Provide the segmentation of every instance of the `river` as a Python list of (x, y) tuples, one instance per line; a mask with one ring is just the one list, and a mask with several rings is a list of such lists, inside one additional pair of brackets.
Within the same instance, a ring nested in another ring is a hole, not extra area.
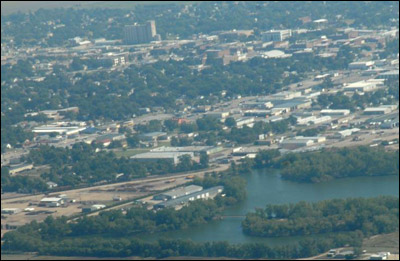
[(399, 196), (399, 176), (361, 177), (339, 179), (316, 184), (302, 183), (297, 183), (281, 179), (279, 174), (273, 170), (265, 169), (263, 170), (256, 170), (245, 177), (247, 181), (247, 197), (245, 201), (233, 207), (226, 209), (223, 215), (230, 216), (221, 220), (216, 220), (207, 224), (197, 226), (182, 230), (140, 236), (141, 239), (148, 240), (154, 240), (162, 237), (172, 239), (190, 239), (197, 242), (216, 241), (226, 241), (233, 243), (265, 242), (272, 246), (293, 243), (304, 237), (264, 238), (250, 237), (243, 234), (241, 227), (241, 222), (246, 214), (256, 208), (263, 208), (268, 204), (275, 204), (294, 203), (300, 201), (312, 202), (337, 198), (360, 197), (373, 197), (381, 195), (388, 195)]

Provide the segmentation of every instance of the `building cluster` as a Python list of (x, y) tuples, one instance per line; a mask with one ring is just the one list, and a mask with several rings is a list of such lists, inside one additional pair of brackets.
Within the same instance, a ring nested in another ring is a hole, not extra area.
[(223, 186), (218, 186), (206, 189), (203, 189), (203, 187), (195, 185), (188, 186), (176, 189), (163, 193), (154, 196), (152, 200), (160, 200), (163, 202), (158, 203), (153, 206), (155, 210), (169, 208), (179, 209), (188, 204), (189, 202), (201, 199), (214, 199), (217, 195), (222, 193), (224, 188)]

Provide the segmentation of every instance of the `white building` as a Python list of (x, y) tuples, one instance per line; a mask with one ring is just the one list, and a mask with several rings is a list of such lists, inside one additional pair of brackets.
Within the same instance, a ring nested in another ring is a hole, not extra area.
[(266, 42), (275, 41), (282, 41), (292, 36), (292, 33), (290, 29), (286, 29), (288, 30), (272, 30), (262, 33), (262, 41)]
[(86, 127), (76, 127), (78, 126), (70, 127), (63, 127), (47, 126), (43, 126), (41, 127), (37, 127), (32, 130), (32, 132), (40, 134), (46, 134), (57, 133), (61, 135), (70, 135), (77, 134), (82, 131), (86, 129)]
[(134, 160), (145, 162), (158, 161), (160, 160), (169, 161), (176, 165), (180, 162), (180, 157), (187, 155), (192, 159), (194, 158), (194, 153), (192, 152), (147, 152), (149, 153), (144, 153), (135, 155), (130, 158)]
[(325, 109), (320, 111), (321, 115), (328, 116), (345, 116), (350, 114), (350, 110), (346, 109)]
[(381, 115), (390, 113), (393, 110), (389, 107), (369, 107), (365, 109), (364, 112), (365, 115)]
[(283, 149), (290, 149), (290, 150), (299, 148), (304, 147), (308, 147), (313, 145), (314, 143), (315, 142), (311, 139), (305, 139), (307, 138), (302, 139), (298, 139), (292, 138), (294, 139), (287, 139), (283, 140), (280, 144), (280, 147)]
[(358, 81), (360, 82), (356, 82), (348, 84), (349, 85), (344, 86), (344, 91), (357, 92), (366, 92), (375, 90), (376, 88), (377, 83), (376, 82), (366, 81)]
[(58, 207), (64, 204), (64, 199), (59, 197), (50, 197), (48, 198), (44, 198), (39, 202), (39, 206), (50, 207)]
[(366, 61), (364, 62), (353, 62), (349, 64), (349, 69), (355, 69), (366, 70), (370, 68), (374, 65), (374, 61)]
[(254, 121), (255, 121), (254, 117), (250, 117), (248, 118), (240, 118), (236, 120), (236, 125), (238, 128), (242, 128), (245, 125), (249, 127), (253, 127), (254, 125)]
[(356, 128), (352, 128), (354, 129), (349, 129), (340, 131), (335, 134), (334, 137), (337, 138), (344, 138), (350, 136), (355, 133), (360, 131), (360, 129)]

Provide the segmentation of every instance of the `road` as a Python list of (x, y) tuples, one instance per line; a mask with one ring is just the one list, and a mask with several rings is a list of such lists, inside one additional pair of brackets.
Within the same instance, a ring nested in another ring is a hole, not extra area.
[[(216, 171), (217, 172), (227, 170), (229, 167), (229, 165), (220, 165), (216, 167), (203, 170), (196, 172), (189, 172), (178, 174), (158, 176), (156, 177), (152, 176), (145, 178), (138, 179), (131, 181), (117, 183), (102, 185), (83, 188), (63, 191), (59, 191), (55, 193), (51, 193), (47, 196), (52, 196), (60, 194), (77, 193), (95, 189), (108, 189), (124, 185), (129, 185), (138, 184), (157, 181), (162, 181), (169, 180), (172, 178), (177, 178), (191, 176), (191, 175), (195, 176), (202, 175), (206, 172)], [(1, 200), (1, 204), (8, 203), (15, 201), (19, 199), (22, 199), (26, 201), (32, 200), (37, 200), (46, 196), (47, 195), (43, 194), (36, 194), (38, 195), (33, 195), (17, 197)]]

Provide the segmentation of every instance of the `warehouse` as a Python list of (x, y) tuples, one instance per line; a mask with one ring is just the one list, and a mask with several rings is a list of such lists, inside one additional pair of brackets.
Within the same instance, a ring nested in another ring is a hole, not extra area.
[(392, 70), (394, 71), (390, 71), (379, 74), (380, 75), (376, 77), (379, 79), (399, 79), (399, 70)]
[(286, 100), (280, 100), (274, 101), (274, 107), (277, 108), (283, 109), (286, 112), (293, 111), (293, 110), (309, 108), (311, 107), (312, 103), (310, 100), (302, 98), (294, 98), (296, 99)]
[(344, 138), (350, 136), (355, 133), (361, 130), (357, 128), (352, 128), (354, 129), (349, 129), (337, 132), (334, 136), (334, 138)]
[(294, 139), (299, 140), (311, 140), (315, 143), (321, 143), (326, 141), (326, 137), (322, 136), (313, 136), (307, 137), (301, 136), (297, 136), (295, 137), (294, 138)]
[(165, 201), (174, 199), (191, 194), (196, 193), (194, 192), (199, 192), (203, 190), (203, 187), (195, 185), (191, 185), (175, 189), (167, 192), (156, 195), (152, 198), (155, 200), (161, 200)]
[(2, 210), (1, 208), (1, 213), (4, 214), (6, 214), (11, 215), (16, 214), (21, 212), (21, 209), (17, 208), (3, 208)]
[(83, 207), (82, 209), (82, 213), (88, 213), (102, 209), (103, 209), (107, 206), (106, 205), (98, 204), (94, 205), (93, 205), (89, 207)]
[(350, 70), (355, 69), (365, 70), (369, 69), (374, 65), (374, 61), (367, 61), (363, 62), (353, 62), (349, 64), (349, 68)]
[(325, 109), (320, 111), (321, 115), (328, 116), (345, 116), (350, 114), (350, 110), (346, 109)]
[(240, 118), (236, 120), (236, 125), (238, 128), (242, 128), (245, 125), (251, 128), (252, 127), (253, 127), (255, 119), (252, 117), (248, 117), (250, 118)]
[(193, 160), (194, 156), (194, 152), (147, 152), (149, 153), (144, 153), (135, 155), (130, 158), (133, 160), (135, 160), (143, 162), (155, 162), (160, 160), (164, 161), (168, 161), (176, 165), (180, 162), (180, 157), (183, 156), (187, 155), (191, 157)]
[(64, 204), (64, 200), (63, 198), (55, 197), (52, 197), (48, 198), (44, 198), (39, 202), (39, 206), (48, 207), (58, 207)]
[(330, 116), (321, 116), (323, 117), (316, 118), (312, 120), (311, 119), (311, 123), (315, 124), (319, 124), (329, 122), (332, 120)]
[(375, 90), (376, 88), (377, 83), (376, 82), (360, 81), (358, 82), (356, 82), (348, 84), (344, 86), (344, 91), (355, 92), (367, 92)]
[(161, 138), (167, 135), (167, 133), (163, 132), (150, 132), (152, 133), (148, 133), (140, 135), (140, 137), (142, 140), (149, 141), (156, 141)]
[(12, 175), (22, 172), (26, 170), (30, 170), (34, 168), (33, 164), (19, 164), (21, 165), (16, 165), (11, 167), (9, 171), (9, 174)]
[(202, 153), (206, 153), (204, 154), (211, 155), (217, 153), (223, 150), (223, 148), (221, 147), (207, 146), (195, 146), (175, 147), (169, 147), (161, 146), (163, 147), (156, 148), (151, 150), (151, 152), (185, 152), (194, 153), (194, 155), (199, 155)]
[(367, 115), (382, 115), (390, 113), (392, 111), (390, 107), (369, 107), (364, 110), (364, 114)]
[(40, 134), (46, 134), (57, 133), (61, 135), (68, 135), (66, 136), (77, 134), (80, 132), (85, 130), (87, 128), (85, 127), (80, 127), (76, 126), (72, 127), (64, 127), (48, 126), (45, 126), (41, 127), (37, 127), (32, 130), (32, 132)]
[(215, 187), (214, 187), (197, 192), (184, 196), (171, 200), (160, 203), (154, 205), (154, 209), (162, 209), (166, 208), (171, 207), (178, 209), (186, 205), (191, 201), (197, 200), (200, 199), (210, 199), (214, 198), (223, 191), (224, 187), (222, 186), (217, 186)]
[(288, 139), (284, 140), (280, 143), (280, 147), (283, 149), (288, 149), (290, 150), (299, 148), (304, 147), (308, 147), (313, 145), (314, 143), (314, 141), (310, 139), (297, 139), (293, 138), (295, 139)]

